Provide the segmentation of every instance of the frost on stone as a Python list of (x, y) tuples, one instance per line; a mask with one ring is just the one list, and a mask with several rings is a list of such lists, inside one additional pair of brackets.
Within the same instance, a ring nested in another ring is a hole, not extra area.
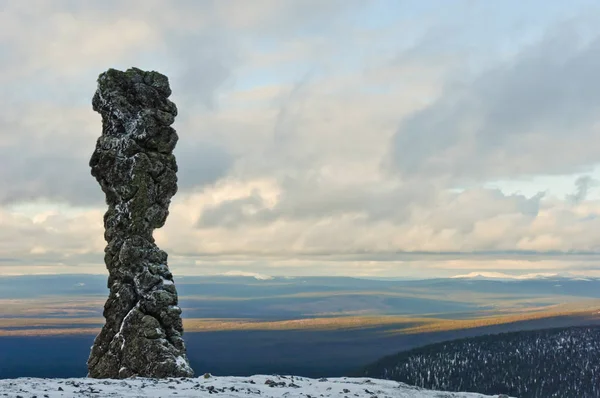
[(93, 109), (102, 115), (102, 134), (98, 139), (90, 161), (91, 172), (105, 193), (108, 209), (104, 216), (106, 246), (104, 261), (109, 272), (108, 285), (110, 292), (104, 307), (105, 325), (94, 341), (88, 361), (89, 376), (95, 378), (158, 377), (193, 377), (182, 336), (183, 328), (176, 287), (167, 264), (167, 254), (155, 245), (153, 230), (162, 227), (166, 220), (171, 199), (177, 190), (177, 165), (173, 150), (179, 138), (172, 126), (178, 109), (168, 98), (171, 93), (167, 77), (156, 72), (146, 72), (134, 67), (124, 72), (110, 69), (98, 77), (98, 88), (92, 100)]

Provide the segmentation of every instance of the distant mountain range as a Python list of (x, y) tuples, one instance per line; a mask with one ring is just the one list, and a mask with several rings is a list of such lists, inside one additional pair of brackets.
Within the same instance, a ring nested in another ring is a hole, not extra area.
[(468, 391), (484, 393), (502, 393), (523, 398), (545, 398), (560, 397), (595, 398), (600, 397), (600, 327), (578, 327), (509, 333), (476, 337), (430, 345), (386, 357), (352, 375), (388, 379), (428, 388), (452, 391)]
[(520, 280), (543, 279), (553, 280), (556, 279), (585, 280), (598, 280), (598, 278), (586, 277), (569, 273), (534, 273), (517, 275), (495, 272), (476, 271), (471, 273), (458, 275), (451, 277), (451, 279), (478, 279), (501, 280)]
[[(546, 307), (581, 301), (600, 300), (600, 279), (571, 278), (565, 275), (552, 276), (539, 274), (534, 277), (506, 278), (502, 275), (478, 273), (464, 275), (458, 278), (448, 278), (417, 280), (376, 280), (342, 277), (277, 277), (237, 272), (231, 275), (211, 276), (180, 276), (175, 279), (185, 318), (236, 318), (270, 320), (283, 320), (316, 317), (380, 315), (419, 316), (423, 315), (459, 319), (535, 310)], [(102, 315), (102, 305), (107, 296), (106, 277), (99, 275), (37, 275), (35, 276), (0, 277), (0, 300), (6, 300), (0, 317), (26, 316), (79, 317), (96, 317)], [(63, 305), (66, 300), (70, 303), (68, 308)]]

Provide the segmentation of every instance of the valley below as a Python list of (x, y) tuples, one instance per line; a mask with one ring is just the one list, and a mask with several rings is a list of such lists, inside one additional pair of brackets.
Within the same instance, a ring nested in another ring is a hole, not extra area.
[[(334, 377), (346, 375), (385, 356), (442, 341), (505, 332), (600, 324), (600, 282), (595, 280), (548, 280), (514, 281), (443, 279), (420, 281), (378, 281), (350, 278), (278, 278), (262, 280), (246, 277), (182, 277), (177, 282), (184, 316), (185, 338), (191, 363), (197, 373), (209, 372), (216, 375), (247, 376), (254, 374), (293, 374), (309, 377)], [(107, 292), (103, 276), (74, 275), (57, 277), (0, 277), (0, 378), (23, 377), (81, 377), (86, 375), (86, 361), (94, 338), (103, 324), (102, 308)]]

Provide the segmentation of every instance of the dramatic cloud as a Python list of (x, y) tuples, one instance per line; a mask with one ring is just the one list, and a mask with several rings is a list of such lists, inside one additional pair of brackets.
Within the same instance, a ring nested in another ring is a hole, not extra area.
[(515, 56), (472, 78), (467, 75), (462, 82), (450, 82), (440, 97), (430, 105), (404, 120), (394, 136), (392, 149), (393, 165), (406, 178), (446, 178), (456, 184), (543, 174), (567, 174), (589, 169), (600, 161), (600, 140), (596, 139), (599, 133), (596, 117), (600, 111), (600, 85), (596, 72), (600, 64), (600, 37), (586, 38), (572, 26), (553, 29), (539, 42), (525, 47)]
[(575, 193), (567, 196), (573, 203), (578, 204), (586, 199), (591, 188), (597, 186), (597, 181), (593, 179), (589, 176), (583, 176), (578, 178), (575, 182), (576, 188)]
[(166, 226), (154, 233), (159, 244), (170, 253), (170, 263), (178, 272), (191, 274), (411, 276), (420, 277), (488, 272), (520, 274), (576, 272), (595, 274), (594, 262), (600, 259), (600, 198), (594, 189), (600, 177), (600, 132), (596, 117), (600, 112), (600, 84), (596, 78), (600, 65), (600, 9), (579, 0), (566, 4), (528, 3), (517, 16), (512, 3), (462, 2), (444, 3), (347, 0), (178, 1), (176, 8), (160, 0), (103, 1), (37, 0), (31, 2), (0, 0), (0, 87), (5, 94), (0, 103), (0, 274), (55, 272), (104, 272), (102, 226), (103, 194), (89, 173), (88, 161), (102, 126), (90, 103), (99, 73), (110, 67), (155, 69), (169, 75), (177, 107), (179, 185)]

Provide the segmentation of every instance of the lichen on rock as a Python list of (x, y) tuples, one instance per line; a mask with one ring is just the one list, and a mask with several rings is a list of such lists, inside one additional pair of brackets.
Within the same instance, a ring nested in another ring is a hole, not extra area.
[(159, 377), (193, 377), (182, 336), (183, 328), (177, 293), (167, 262), (167, 254), (156, 246), (152, 231), (163, 226), (169, 213), (168, 208), (172, 197), (177, 191), (177, 165), (173, 150), (178, 140), (177, 132), (171, 127), (178, 109), (168, 98), (171, 93), (168, 78), (160, 73), (131, 68), (124, 72), (110, 69), (99, 76), (97, 90), (92, 101), (93, 109), (102, 115), (102, 133), (90, 160), (91, 174), (96, 178), (105, 194), (108, 209), (104, 216), (106, 246), (104, 261), (109, 272), (108, 285), (110, 292), (104, 307), (105, 325), (95, 340), (87, 364), (90, 378)]

